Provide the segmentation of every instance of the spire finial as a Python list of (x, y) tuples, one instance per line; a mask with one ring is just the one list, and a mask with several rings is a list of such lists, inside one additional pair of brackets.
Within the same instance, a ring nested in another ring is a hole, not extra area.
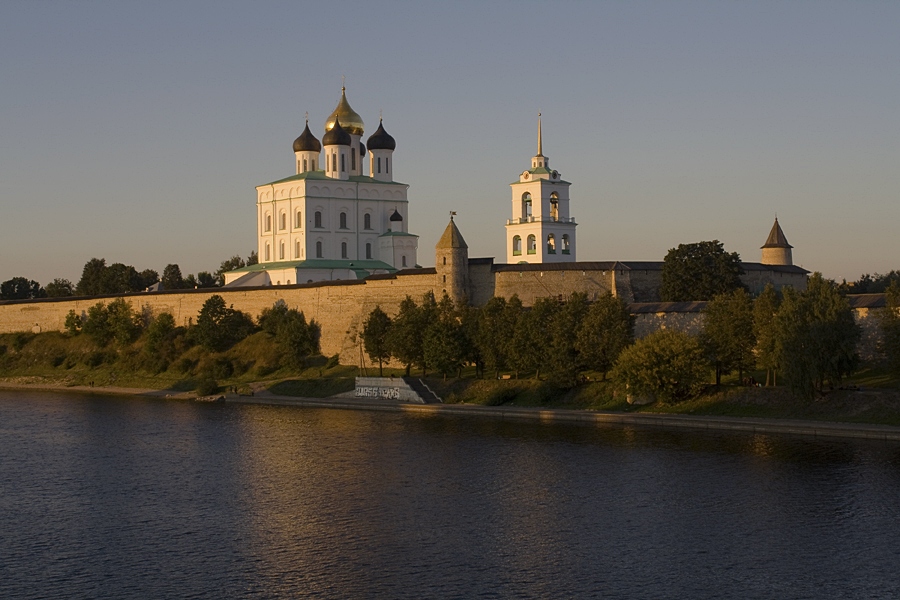
[(305, 112), (305, 118), (307, 126), (308, 124), (308, 111)]
[(538, 139), (537, 156), (542, 156), (542, 140), (541, 117), (541, 113), (539, 110), (538, 117)]
[(345, 75), (342, 75), (342, 92), (346, 91), (345, 90)]
[(453, 221), (453, 217), (457, 214), (456, 211), (449, 211), (450, 216), (450, 220)]
[(383, 121), (383, 109), (379, 109), (379, 118), (380, 122)]

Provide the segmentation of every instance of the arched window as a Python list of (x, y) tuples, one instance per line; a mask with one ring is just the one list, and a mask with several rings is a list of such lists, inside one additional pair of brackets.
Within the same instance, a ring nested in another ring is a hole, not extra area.
[(266, 214), (265, 217), (265, 229), (263, 229), (267, 232), (271, 231), (272, 225), (272, 219), (270, 214)]
[(568, 234), (564, 234), (562, 237), (562, 254), (570, 254), (570, 242)]
[(344, 172), (346, 171), (346, 167), (345, 162), (346, 155), (342, 153), (340, 159), (341, 157), (341, 171)]
[(368, 230), (371, 229), (371, 214), (369, 213), (365, 213), (364, 216), (364, 229)]
[(406, 257), (405, 255), (401, 257), (401, 261), (402, 267), (407, 267), (407, 262)]
[(312, 159), (311, 164), (311, 170), (314, 171), (316, 170), (316, 163), (315, 159)]
[(550, 216), (553, 221), (559, 221), (559, 200), (557, 192), (552, 192), (550, 198)]
[(298, 210), (296, 213), (295, 218), (295, 228), (300, 229), (302, 226), (302, 212)]
[(445, 265), (447, 264), (447, 260), (446, 257), (443, 257), (442, 262), (443, 260), (442, 264)]
[(372, 257), (372, 247), (371, 243), (366, 243), (365, 250), (366, 255), (366, 259), (371, 259)]
[(298, 173), (302, 173), (305, 169), (305, 159), (303, 162), (304, 168), (302, 171), (301, 168), (301, 162), (299, 159), (297, 162), (297, 167)]
[(317, 240), (316, 245), (316, 258), (322, 258), (323, 256), (322, 242)]
[(380, 173), (382, 172), (381, 167), (381, 157), (378, 157), (377, 160), (377, 172)]
[(308, 169), (308, 161), (307, 159), (303, 159), (303, 170), (305, 173)]
[(279, 221), (281, 231), (286, 229), (286, 214), (285, 212), (281, 212), (279, 216)]
[(270, 244), (266, 242), (265, 251), (265, 261), (269, 261), (271, 260), (270, 255)]
[(347, 229), (347, 213), (343, 212), (341, 212), (339, 216), (339, 227), (342, 229)]
[(385, 169), (386, 173), (390, 173), (389, 160), (389, 159), (387, 156), (385, 159)]
[(341, 258), (346, 259), (348, 258), (347, 243), (348, 242), (342, 242), (341, 245)]
[(283, 241), (281, 241), (279, 247), (279, 260), (284, 260), (285, 250), (285, 245)]
[(554, 234), (550, 233), (552, 234), (548, 234), (547, 241), (547, 250), (548, 254), (556, 254), (556, 243)]
[(521, 255), (522, 251), (522, 241), (520, 236), (516, 235), (513, 239), (512, 244), (512, 251), (514, 256)]
[(527, 237), (527, 254), (536, 254), (536, 236), (532, 234)]
[(314, 213), (314, 227), (318, 228), (322, 228), (322, 214), (319, 210)]
[(299, 260), (300, 256), (300, 249), (301, 245), (299, 240), (296, 240), (295, 243), (294, 254), (294, 258)]
[(525, 192), (522, 197), (522, 217), (529, 221), (532, 216), (532, 197), (529, 192)]
[(336, 152), (332, 152), (332, 171), (336, 171), (337, 169), (337, 156)]
[(351, 170), (355, 171), (356, 169), (356, 148), (352, 148), (351, 151)]

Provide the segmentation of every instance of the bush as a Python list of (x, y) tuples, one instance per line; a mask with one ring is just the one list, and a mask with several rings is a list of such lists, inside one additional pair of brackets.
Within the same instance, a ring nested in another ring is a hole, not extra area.
[(195, 361), (189, 358), (185, 357), (177, 361), (176, 366), (177, 371), (182, 374), (190, 374), (193, 370), (195, 366)]
[(336, 354), (330, 357), (329, 357), (325, 365), (325, 369), (330, 369), (339, 366), (339, 355)]
[(108, 359), (107, 354), (103, 351), (94, 351), (86, 355), (85, 360), (85, 364), (90, 367), (93, 368), (97, 367), (105, 363)]
[(640, 340), (622, 352), (614, 370), (614, 379), (631, 394), (654, 397), (665, 403), (679, 402), (697, 396), (704, 388), (704, 381), (708, 374), (703, 351), (699, 342), (696, 338), (682, 332), (670, 330), (660, 330)]
[(215, 379), (209, 377), (205, 377), (198, 380), (196, 386), (196, 391), (199, 396), (205, 396), (214, 394), (218, 392), (219, 386)]
[(211, 367), (212, 377), (216, 379), (228, 379), (234, 374), (234, 368), (232, 363), (227, 357), (217, 357), (212, 363)]

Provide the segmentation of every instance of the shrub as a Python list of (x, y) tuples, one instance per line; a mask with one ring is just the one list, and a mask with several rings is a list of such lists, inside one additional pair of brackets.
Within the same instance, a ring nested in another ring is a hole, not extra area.
[(651, 396), (667, 403), (683, 401), (696, 396), (702, 391), (707, 373), (703, 351), (699, 342), (696, 338), (682, 332), (670, 330), (660, 330), (640, 340), (622, 352), (614, 370), (614, 377), (618, 383), (630, 393), (645, 396)]
[(198, 380), (195, 388), (198, 395), (203, 396), (211, 395), (217, 392), (219, 387), (215, 379), (209, 377), (205, 377)]

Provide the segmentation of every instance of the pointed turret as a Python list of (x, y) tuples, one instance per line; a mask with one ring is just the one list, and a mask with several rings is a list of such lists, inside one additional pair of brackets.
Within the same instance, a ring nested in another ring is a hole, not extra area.
[(792, 265), (792, 247), (788, 242), (784, 234), (776, 217), (773, 226), (765, 243), (761, 248), (762, 252), (761, 263), (769, 265)]
[(469, 295), (468, 283), (468, 247), (461, 233), (453, 220), (453, 212), (450, 221), (435, 248), (436, 252), (436, 265), (437, 287), (448, 294), (453, 301), (458, 305), (467, 303)]

